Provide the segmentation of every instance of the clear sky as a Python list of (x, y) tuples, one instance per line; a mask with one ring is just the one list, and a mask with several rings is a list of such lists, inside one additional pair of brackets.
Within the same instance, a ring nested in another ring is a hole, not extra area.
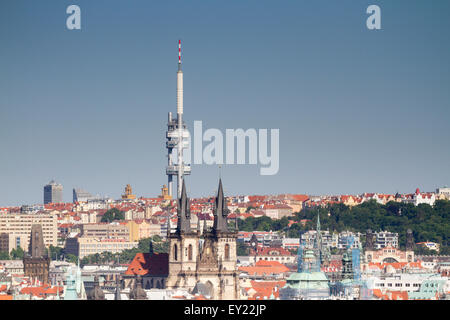
[[(1, 0), (0, 6), (0, 206), (43, 203), (43, 185), (53, 179), (64, 185), (64, 200), (72, 201), (72, 188), (79, 187), (92, 193), (119, 198), (128, 182), (138, 196), (156, 196), (167, 179), (165, 175), (166, 156), (165, 139), (167, 112), (176, 110), (177, 41), (183, 40), (184, 100), (185, 119), (192, 130), (194, 120), (202, 120), (204, 128), (278, 128), (280, 132), (280, 169), (276, 176), (261, 176), (257, 165), (227, 165), (222, 170), (225, 193), (231, 194), (307, 193), (312, 194), (353, 194), (365, 192), (413, 192), (416, 187), (428, 191), (450, 183), (450, 86), (449, 1), (309, 0), (298, 1), (234, 0), (223, 1), (71, 0)], [(219, 174), (217, 166), (194, 165), (191, 176), (186, 179), (189, 196), (209, 196), (216, 192)], [(366, 9), (371, 3), (381, 6), (382, 30), (371, 31), (366, 28)], [(66, 29), (66, 7), (75, 3), (81, 7), (81, 31)]]

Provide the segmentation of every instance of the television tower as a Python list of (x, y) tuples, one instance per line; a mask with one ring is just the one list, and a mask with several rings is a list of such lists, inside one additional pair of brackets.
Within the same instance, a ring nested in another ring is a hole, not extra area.
[[(178, 60), (177, 83), (177, 119), (173, 119), (172, 112), (169, 112), (168, 117), (168, 129), (166, 135), (167, 140), (166, 147), (168, 150), (168, 165), (166, 169), (166, 173), (168, 177), (168, 187), (169, 195), (173, 197), (173, 176), (177, 176), (177, 199), (181, 196), (182, 187), (184, 176), (190, 174), (191, 170), (190, 165), (185, 164), (183, 160), (183, 149), (189, 148), (189, 133), (186, 128), (186, 125), (183, 120), (183, 77), (181, 57), (181, 40), (178, 41)], [(174, 165), (173, 152), (176, 147), (177, 153), (177, 165)]]

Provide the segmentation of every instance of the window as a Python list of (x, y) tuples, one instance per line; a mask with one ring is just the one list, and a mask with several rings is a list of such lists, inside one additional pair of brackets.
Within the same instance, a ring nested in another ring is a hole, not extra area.
[(229, 260), (230, 258), (230, 246), (231, 245), (227, 244), (225, 246), (225, 260)]
[(177, 254), (178, 256), (177, 250), (177, 246), (178, 245), (174, 244), (173, 248), (174, 252), (173, 255), (175, 261), (177, 261), (177, 257), (178, 259)]
[(188, 260), (191, 260), (189, 261), (193, 260), (193, 249), (191, 244), (189, 244), (188, 249)]

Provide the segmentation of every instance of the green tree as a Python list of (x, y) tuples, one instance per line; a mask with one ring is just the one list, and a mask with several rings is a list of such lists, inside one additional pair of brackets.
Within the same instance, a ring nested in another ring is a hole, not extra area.
[(68, 254), (65, 256), (65, 260), (68, 262), (73, 263), (77, 263), (78, 261), (78, 256), (72, 254)]
[(4, 251), (0, 251), (0, 260), (10, 260), (10, 254), (9, 256), (8, 252)]
[(12, 249), (10, 255), (12, 259), (13, 260), (22, 260), (24, 257), (24, 251), (20, 246), (16, 248), (18, 249)]
[(101, 222), (105, 222), (109, 223), (113, 221), (119, 220), (123, 220), (125, 219), (124, 212), (116, 208), (113, 208), (106, 211), (101, 220)]
[(246, 209), (246, 213), (248, 213), (252, 210), (257, 209), (256, 207), (252, 206), (248, 206)]
[(237, 256), (248, 256), (249, 254), (249, 249), (247, 245), (245, 243), (241, 242), (237, 242), (236, 252)]
[(152, 237), (152, 241), (155, 242), (161, 242), (162, 240), (162, 239), (159, 235), (155, 235)]
[(49, 250), (49, 254), (52, 260), (57, 260), (57, 258), (61, 257), (61, 256), (63, 252), (63, 248), (56, 246), (50, 245)]

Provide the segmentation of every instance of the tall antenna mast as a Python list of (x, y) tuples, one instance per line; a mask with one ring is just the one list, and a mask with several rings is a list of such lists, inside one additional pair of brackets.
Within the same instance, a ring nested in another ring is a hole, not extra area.
[[(168, 161), (166, 169), (166, 174), (168, 177), (168, 191), (170, 196), (179, 198), (181, 194), (184, 176), (191, 174), (191, 169), (190, 164), (185, 164), (183, 160), (183, 149), (188, 147), (188, 142), (187, 138), (190, 133), (186, 130), (186, 126), (183, 120), (183, 78), (181, 52), (181, 39), (178, 42), (178, 59), (177, 82), (177, 118), (173, 117), (171, 112), (168, 113), (168, 117), (166, 137), (166, 144)], [(177, 191), (172, 192), (173, 180), (176, 175), (177, 182)], [(174, 158), (176, 155), (178, 159), (178, 163), (175, 165)]]
[(180, 198), (182, 190), (183, 174), (184, 165), (183, 160), (183, 122), (182, 118), (183, 112), (183, 73), (181, 67), (181, 40), (179, 40), (178, 51), (179, 49), (178, 60), (177, 85), (177, 106), (178, 128), (178, 180), (177, 184), (178, 192), (177, 197)]

